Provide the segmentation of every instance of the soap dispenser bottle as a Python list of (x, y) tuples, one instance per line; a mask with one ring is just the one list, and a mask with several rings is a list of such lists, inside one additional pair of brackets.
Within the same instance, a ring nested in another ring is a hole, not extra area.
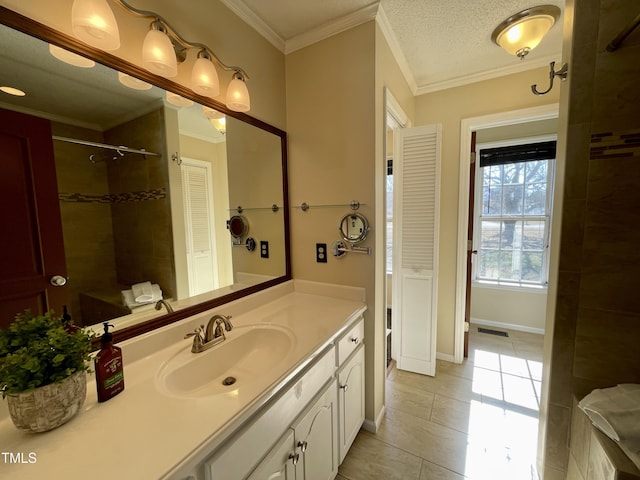
[(121, 349), (113, 344), (112, 334), (109, 332), (109, 328), (114, 326), (104, 321), (104, 333), (101, 338), (101, 349), (94, 358), (95, 371), (97, 388), (98, 402), (103, 402), (108, 400), (124, 390), (123, 361)]

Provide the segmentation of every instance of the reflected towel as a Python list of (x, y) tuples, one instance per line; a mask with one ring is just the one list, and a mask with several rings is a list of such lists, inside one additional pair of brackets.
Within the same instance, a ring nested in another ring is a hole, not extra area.
[(636, 453), (640, 452), (640, 384), (620, 384), (615, 387), (594, 390), (579, 402), (579, 406), (589, 417), (595, 426), (612, 439), (631, 451)]
[(153, 301), (153, 293), (152, 286), (151, 282), (147, 281), (142, 283), (134, 284), (131, 288), (135, 302), (140, 303), (147, 303)]
[(133, 308), (141, 306), (147, 304), (154, 303), (163, 298), (161, 289), (158, 284), (152, 284), (152, 291), (151, 300), (144, 302), (137, 302), (134, 297), (133, 291), (132, 289), (126, 290), (121, 291), (123, 305), (129, 308)]

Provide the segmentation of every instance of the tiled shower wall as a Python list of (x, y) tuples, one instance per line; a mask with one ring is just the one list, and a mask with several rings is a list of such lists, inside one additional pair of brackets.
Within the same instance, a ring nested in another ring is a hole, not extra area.
[(571, 53), (567, 143), (558, 286), (552, 349), (545, 457), (545, 480), (564, 478), (568, 457), (568, 447), (573, 392), (582, 396), (594, 389), (626, 382), (640, 383), (640, 305), (638, 289), (640, 268), (640, 110), (640, 27), (615, 52), (607, 52), (606, 47), (627, 24), (640, 13), (640, 3), (634, 0), (568, 0), (565, 12), (574, 12), (574, 30)]

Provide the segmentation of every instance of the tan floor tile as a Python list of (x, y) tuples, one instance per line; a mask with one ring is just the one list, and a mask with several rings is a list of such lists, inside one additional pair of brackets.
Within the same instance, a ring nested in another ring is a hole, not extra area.
[(435, 395), (431, 418), (432, 422), (466, 433), (469, 431), (469, 423), (471, 404), (467, 402), (463, 402), (452, 398), (440, 395)]
[(443, 373), (437, 373), (435, 377), (426, 376), (400, 370), (396, 370), (395, 375), (388, 377), (391, 382), (400, 383), (406, 386), (422, 390), (428, 392), (441, 394), (447, 396), (461, 400), (469, 401), (474, 398), (480, 399), (479, 394), (473, 394), (472, 381), (468, 379), (454, 376)]
[(465, 477), (449, 470), (427, 461), (423, 461), (421, 470), (420, 475), (420, 480), (463, 480), (467, 477)]
[(387, 414), (377, 435), (384, 442), (406, 451), (423, 459), (459, 473), (464, 471), (467, 443), (467, 435), (450, 428), (392, 409), (387, 409)]
[(436, 376), (442, 373), (449, 375), (470, 379), (474, 378), (473, 377), (473, 372), (474, 364), (471, 360), (465, 359), (462, 364), (458, 364), (442, 360), (437, 360), (436, 371)]
[(386, 389), (386, 404), (387, 408), (392, 408), (397, 409), (424, 419), (429, 420), (431, 416), (434, 394), (430, 392), (399, 382), (387, 382)]
[(421, 458), (379, 440), (377, 435), (361, 431), (356, 438), (347, 456), (339, 469), (339, 474), (350, 480), (418, 480), (420, 473), (422, 462)]

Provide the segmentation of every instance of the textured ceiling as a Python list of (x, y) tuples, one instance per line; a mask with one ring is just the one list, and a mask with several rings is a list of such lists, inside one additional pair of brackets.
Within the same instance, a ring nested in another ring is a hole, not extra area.
[[(350, 17), (353, 24), (371, 19), (377, 13), (389, 41), (415, 94), (538, 67), (560, 59), (562, 38), (562, 16), (539, 46), (523, 62), (510, 55), (491, 42), (491, 33), (496, 26), (511, 15), (539, 4), (528, 0), (352, 0), (221, 0), (285, 52), (305, 45), (298, 40), (304, 36), (306, 45), (345, 28), (345, 18)], [(552, 4), (564, 9), (564, 0), (544, 0), (544, 4)]]

